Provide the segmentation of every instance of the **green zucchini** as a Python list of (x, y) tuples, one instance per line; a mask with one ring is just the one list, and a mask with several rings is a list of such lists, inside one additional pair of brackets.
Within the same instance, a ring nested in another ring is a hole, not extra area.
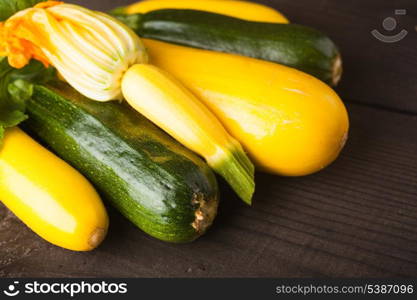
[(340, 79), (342, 70), (340, 52), (331, 39), (319, 31), (308, 27), (294, 24), (283, 24), (254, 22), (208, 12), (192, 10), (165, 9), (153, 11), (143, 14), (124, 15), (119, 13), (115, 15), (134, 30), (139, 36), (186, 46), (215, 51), (237, 54), (282, 64), (295, 68), (310, 74), (332, 85), (336, 85)]
[(189, 242), (204, 233), (211, 224), (217, 212), (218, 200), (218, 189), (215, 176), (206, 164), (198, 157), (175, 141), (145, 118), (131, 109), (127, 105), (116, 102), (101, 103), (87, 99), (62, 82), (48, 86), (35, 85), (33, 96), (27, 103), (28, 120), (23, 123), (22, 128), (48, 146), (57, 154), (85, 175), (108, 201), (126, 217), (144, 231), (154, 237), (168, 242)]

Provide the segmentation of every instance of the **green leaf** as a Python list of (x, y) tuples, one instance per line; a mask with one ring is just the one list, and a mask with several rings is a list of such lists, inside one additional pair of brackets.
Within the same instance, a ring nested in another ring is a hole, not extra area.
[(7, 19), (14, 14), (19, 11), (27, 8), (32, 7), (38, 3), (46, 1), (44, 0), (0, 0), (0, 21), (3, 21)]
[(31, 61), (28, 65), (21, 69), (14, 69), (9, 65), (7, 59), (0, 58), (0, 142), (6, 128), (15, 126), (27, 119), (27, 115), (25, 113), (25, 103), (32, 96), (33, 90), (33, 84), (43, 84), (56, 78), (56, 71), (52, 68), (45, 68), (39, 61)]
[(0, 126), (2, 126), (5, 128), (9, 127), (13, 127), (17, 125), (21, 122), (27, 119), (27, 115), (22, 111), (10, 108), (6, 108), (6, 109), (0, 112), (0, 117), (1, 121), (0, 122)]

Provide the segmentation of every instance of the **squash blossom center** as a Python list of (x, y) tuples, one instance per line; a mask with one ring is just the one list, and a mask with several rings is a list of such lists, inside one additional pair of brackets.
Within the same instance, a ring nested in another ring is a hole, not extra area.
[(7, 56), (10, 65), (16, 68), (23, 68), (32, 58), (41, 61), (45, 66), (53, 65), (67, 82), (81, 93), (94, 100), (105, 101), (123, 98), (121, 90), (121, 79), (129, 67), (137, 63), (146, 63), (148, 59), (145, 49), (139, 37), (129, 28), (117, 20), (103, 13), (89, 10), (79, 6), (56, 1), (48, 1), (40, 3), (33, 7), (20, 11), (3, 23), (0, 23), (0, 56)]

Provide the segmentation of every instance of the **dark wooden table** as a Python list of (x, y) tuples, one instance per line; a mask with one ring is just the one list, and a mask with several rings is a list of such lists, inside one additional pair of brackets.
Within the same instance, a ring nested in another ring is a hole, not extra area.
[[(177, 245), (164, 243), (147, 236), (128, 222), (115, 211), (109, 208), (111, 227), (108, 237), (102, 246), (90, 253), (77, 253), (64, 250), (48, 244), (36, 236), (2, 206), (0, 210), (0, 276), (83, 277), (87, 276), (124, 277), (406, 277), (417, 277), (417, 12), (417, 2), (413, 0), (406, 1), (356, 0), (347, 1), (273, 0), (261, 1), (282, 11), (294, 22), (313, 26), (326, 32), (340, 45), (344, 59), (345, 73), (338, 91), (346, 103), (351, 117), (350, 139), (340, 158), (332, 165), (320, 173), (302, 178), (285, 178), (257, 173), (257, 191), (252, 208), (241, 204), (226, 187), (222, 188), (222, 201), (218, 218), (210, 231), (203, 237), (191, 244)], [(383, 18), (394, 16), (399, 21), (395, 34), (404, 28), (410, 33), (400, 42), (389, 44), (378, 41), (369, 32), (378, 28), (382, 33), (389, 34), (382, 27)], [(96, 9), (106, 10), (132, 1), (75, 1)], [(407, 9), (406, 16), (395, 16), (394, 9)]]

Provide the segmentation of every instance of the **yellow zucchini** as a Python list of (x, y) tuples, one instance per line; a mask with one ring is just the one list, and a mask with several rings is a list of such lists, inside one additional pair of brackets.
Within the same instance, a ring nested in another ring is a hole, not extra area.
[(16, 127), (6, 130), (4, 139), (0, 149), (0, 200), (22, 221), (37, 234), (51, 243), (70, 250), (81, 251), (91, 250), (98, 246), (106, 235), (108, 226), (108, 217), (105, 209), (96, 191), (82, 175), (62, 160), (44, 148)]
[(267, 6), (252, 2), (231, 0), (227, 1), (211, 0), (151, 0), (146, 1), (141, 1), (130, 5), (125, 8), (123, 12), (128, 14), (141, 13), (162, 9), (190, 9), (199, 10), (222, 14), (247, 20), (261, 22), (284, 23), (289, 23), (286, 17), (279, 12)]
[(254, 182), (253, 178), (254, 168), (252, 164), (237, 141), (229, 135), (217, 118), (187, 89), (175, 78), (166, 72), (154, 66), (147, 64), (137, 64), (127, 70), (122, 79), (122, 92), (127, 102), (134, 108), (188, 148), (203, 156), (214, 170), (224, 177), (236, 192), (246, 203), (250, 204), (254, 190)]
[(256, 165), (266, 171), (278, 174), (292, 176), (306, 175), (317, 171), (328, 165), (337, 157), (347, 138), (349, 124), (347, 112), (343, 103), (336, 93), (327, 85), (314, 77), (292, 68), (277, 64), (246, 57), (180, 46), (152, 40), (143, 39), (150, 56), (151, 63), (169, 72), (176, 77), (208, 106), (220, 120), (231, 135), (241, 143)]

